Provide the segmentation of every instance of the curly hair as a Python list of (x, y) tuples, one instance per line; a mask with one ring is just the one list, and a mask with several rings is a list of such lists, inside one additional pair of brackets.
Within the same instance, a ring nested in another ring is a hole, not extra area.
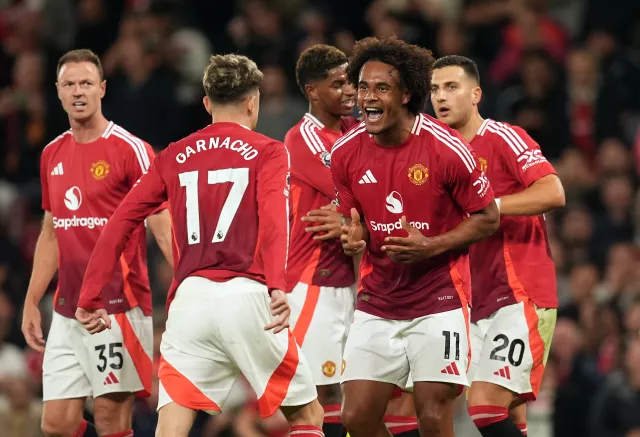
[(408, 91), (412, 95), (406, 107), (411, 113), (416, 115), (424, 110), (430, 93), (431, 72), (434, 61), (431, 51), (416, 45), (409, 44), (395, 37), (386, 37), (382, 38), (368, 37), (357, 42), (354, 47), (353, 54), (350, 60), (347, 73), (350, 82), (358, 84), (360, 71), (365, 63), (369, 61), (378, 61), (393, 66), (398, 72), (400, 80), (400, 86)]
[(222, 104), (239, 103), (247, 94), (247, 93), (258, 88), (263, 80), (263, 74), (258, 68), (255, 62), (244, 56), (233, 54), (211, 56), (209, 64), (205, 69), (203, 79), (203, 87), (208, 98), (213, 102)]
[(301, 53), (296, 65), (296, 77), (298, 85), (304, 95), (306, 95), (305, 86), (311, 82), (316, 80), (327, 79), (329, 71), (348, 62), (348, 58), (342, 51), (335, 47), (323, 44), (318, 44), (310, 47)]

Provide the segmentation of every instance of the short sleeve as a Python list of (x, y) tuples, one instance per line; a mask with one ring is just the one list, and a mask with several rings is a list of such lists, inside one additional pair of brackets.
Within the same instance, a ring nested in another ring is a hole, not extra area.
[(327, 144), (325, 140), (312, 129), (307, 127), (301, 126), (299, 132), (291, 132), (285, 139), (285, 143), (291, 156), (291, 172), (293, 176), (309, 185), (330, 199), (334, 196), (334, 187), (331, 179), (329, 167), (329, 160), (330, 154), (326, 151), (331, 149), (331, 144)]
[(352, 208), (356, 208), (360, 215), (362, 215), (362, 208), (356, 200), (351, 188), (351, 184), (346, 170), (347, 162), (343, 159), (344, 155), (342, 153), (338, 154), (333, 153), (331, 161), (331, 173), (333, 182), (335, 187), (336, 195), (337, 210), (345, 217), (350, 217)]
[(502, 148), (502, 157), (509, 172), (520, 182), (527, 187), (539, 179), (550, 174), (556, 174), (556, 171), (543, 154), (538, 143), (529, 136), (524, 129), (516, 126), (511, 126), (503, 125), (503, 129), (504, 135), (501, 135), (505, 143)]
[(48, 159), (47, 155), (46, 150), (43, 150), (40, 161), (40, 174), (42, 197), (41, 204), (43, 210), (47, 211), (51, 211), (49, 192), (48, 183), (48, 177), (49, 173), (48, 166)]
[(445, 143), (441, 143), (439, 150), (440, 164), (444, 170), (444, 182), (456, 204), (466, 213), (474, 213), (487, 207), (493, 199), (494, 195), (488, 178), (480, 168), (475, 156), (466, 141), (460, 137), (451, 135)]

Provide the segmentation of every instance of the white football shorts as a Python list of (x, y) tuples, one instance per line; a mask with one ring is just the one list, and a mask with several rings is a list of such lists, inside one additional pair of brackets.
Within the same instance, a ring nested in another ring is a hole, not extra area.
[(299, 283), (287, 296), (291, 309), (290, 323), (293, 334), (310, 366), (316, 386), (340, 383), (340, 373), (343, 363), (343, 355), (346, 342), (353, 319), (356, 292), (355, 285), (351, 287), (324, 287)]
[(517, 394), (524, 400), (535, 400), (540, 388), (556, 322), (557, 310), (538, 308), (530, 299), (503, 307), (488, 317), (471, 324), (472, 361), (468, 376), (470, 381), (479, 381), (492, 383), (506, 388)]
[(43, 365), (43, 401), (88, 397), (98, 397), (108, 393), (135, 392), (142, 396), (149, 396), (151, 392), (152, 378), (153, 329), (151, 316), (146, 316), (138, 306), (124, 313), (110, 315), (112, 327), (94, 335), (89, 334), (80, 322), (74, 318), (68, 318), (54, 312), (50, 329), (46, 344)]
[(440, 382), (456, 384), (461, 388), (468, 385), (466, 373), (468, 367), (470, 347), (468, 338), (469, 316), (468, 308), (465, 307), (441, 313), (429, 315), (410, 320), (391, 320), (382, 318), (356, 310), (353, 323), (345, 348), (345, 362), (341, 382), (356, 380), (370, 380), (390, 383), (402, 387), (407, 387), (410, 372), (413, 381)]
[(230, 391), (241, 374), (246, 378), (258, 397), (261, 417), (268, 417), (275, 413), (280, 406), (293, 406), (304, 405), (318, 398), (309, 366), (289, 329), (276, 334), (263, 328), (273, 321), (270, 309), (270, 299), (266, 286), (248, 278), (239, 277), (225, 282), (216, 282), (196, 276), (186, 278), (177, 289), (175, 298), (170, 305), (166, 327), (161, 344), (162, 359), (159, 368), (159, 397), (158, 410), (172, 401), (187, 408), (214, 414), (223, 410)]

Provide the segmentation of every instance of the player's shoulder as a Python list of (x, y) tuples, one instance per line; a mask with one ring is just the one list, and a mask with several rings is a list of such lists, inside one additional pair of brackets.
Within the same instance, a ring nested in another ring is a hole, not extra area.
[(343, 156), (348, 153), (349, 153), (356, 149), (362, 144), (362, 140), (368, 136), (364, 122), (360, 122), (352, 127), (352, 128), (343, 134), (334, 144), (331, 151), (332, 160), (339, 156)]
[(486, 118), (478, 132), (478, 135), (482, 136), (495, 143), (501, 145), (505, 148), (510, 150), (517, 155), (519, 155), (530, 147), (537, 147), (537, 143), (529, 136), (525, 129), (519, 126), (510, 124), (506, 122), (502, 122)]
[(109, 144), (111, 146), (124, 153), (133, 153), (142, 156), (147, 157), (151, 146), (145, 141), (131, 133), (121, 126), (111, 121), (102, 136)]
[(432, 117), (427, 114), (419, 114), (412, 132), (426, 142), (439, 158), (445, 161), (454, 160), (461, 160), (471, 173), (476, 166), (476, 161), (472, 149), (463, 137), (456, 131), (443, 122)]
[(295, 125), (288, 130), (285, 136), (284, 140), (284, 144), (290, 147), (304, 141), (303, 133), (307, 129), (302, 127), (307, 124), (306, 113)]
[(60, 148), (67, 144), (73, 140), (72, 130), (69, 129), (56, 137), (51, 141), (43, 148), (42, 155), (43, 157), (54, 152)]

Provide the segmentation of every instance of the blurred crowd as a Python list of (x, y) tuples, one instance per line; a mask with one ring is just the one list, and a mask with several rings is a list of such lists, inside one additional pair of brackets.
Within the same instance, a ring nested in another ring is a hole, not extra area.
[[(638, 187), (640, 155), (640, 2), (636, 0), (207, 0), (0, 0), (0, 428), (4, 437), (39, 437), (41, 356), (26, 349), (18, 326), (42, 213), (40, 205), (39, 156), (44, 146), (69, 126), (55, 92), (55, 66), (60, 55), (71, 48), (90, 48), (102, 57), (107, 82), (104, 115), (159, 149), (210, 122), (202, 106), (201, 74), (210, 54), (234, 51), (253, 57), (265, 73), (258, 130), (280, 140), (308, 108), (296, 85), (294, 68), (297, 55), (310, 45), (324, 41), (350, 53), (355, 40), (370, 35), (395, 35), (431, 49), (435, 55), (464, 54), (478, 61), (484, 89), (481, 115), (517, 124), (529, 132), (556, 167), (567, 193), (567, 207), (546, 217), (557, 274), (561, 307), (541, 396), (529, 408), (529, 434), (538, 437), (639, 437), (640, 431), (640, 191)], [(279, 415), (260, 421), (254, 396), (240, 380), (226, 413), (214, 418), (201, 414), (191, 436), (286, 436), (286, 424)], [(150, 241), (150, 271), (155, 298), (156, 359), (165, 318), (164, 299), (173, 274)], [(156, 397), (137, 401), (135, 424), (136, 437), (154, 436)], [(458, 437), (478, 436), (461, 405), (457, 429)], [(51, 315), (51, 299), (44, 302), (43, 315)]]

